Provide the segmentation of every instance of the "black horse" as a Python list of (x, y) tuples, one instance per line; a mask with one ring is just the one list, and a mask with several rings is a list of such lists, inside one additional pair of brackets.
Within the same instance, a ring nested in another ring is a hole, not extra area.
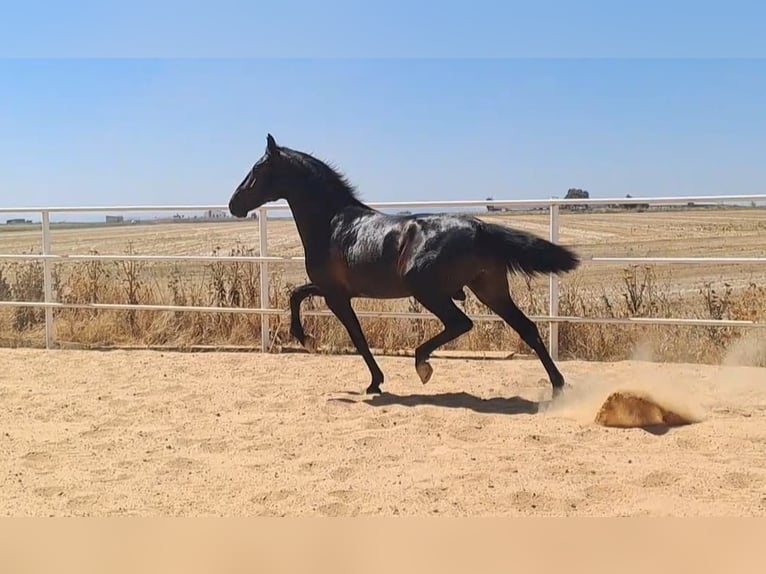
[(356, 348), (365, 360), (372, 377), (367, 393), (380, 393), (384, 377), (371, 352), (351, 303), (352, 298), (360, 297), (386, 299), (413, 297), (444, 323), (444, 330), (415, 349), (415, 366), (422, 383), (428, 382), (433, 370), (428, 360), (434, 350), (470, 330), (474, 324), (453, 301), (465, 299), (464, 286), (469, 287), (481, 302), (506, 321), (537, 354), (550, 378), (554, 397), (564, 388), (564, 379), (551, 358), (535, 324), (518, 308), (510, 296), (507, 278), (508, 271), (530, 274), (567, 272), (578, 267), (579, 258), (570, 250), (523, 231), (508, 228), (463, 215), (388, 215), (371, 208), (359, 200), (352, 185), (336, 170), (309, 154), (278, 145), (269, 133), (265, 153), (255, 164), (229, 200), (229, 210), (235, 217), (244, 218), (253, 210), (268, 202), (285, 198), (291, 210), (305, 251), (305, 264), (310, 283), (296, 289), (291, 296), (291, 333), (309, 349), (314, 342), (303, 333), (299, 313), (300, 301), (312, 295), (323, 296), (328, 307), (343, 324)]

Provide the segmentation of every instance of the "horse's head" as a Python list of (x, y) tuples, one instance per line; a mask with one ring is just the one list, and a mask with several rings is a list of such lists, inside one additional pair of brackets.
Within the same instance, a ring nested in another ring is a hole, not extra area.
[(272, 136), (268, 133), (266, 152), (256, 163), (235, 191), (229, 202), (229, 210), (235, 217), (244, 218), (250, 212), (266, 203), (280, 199), (287, 199), (289, 203), (314, 202), (321, 202), (325, 205), (338, 207), (353, 202), (358, 202), (354, 189), (339, 172), (309, 154), (278, 145)]
[(234, 192), (229, 202), (229, 209), (232, 215), (242, 218), (246, 217), (248, 213), (268, 202), (277, 200), (284, 196), (283, 183), (280, 173), (281, 164), (280, 149), (271, 134), (268, 134), (266, 152), (254, 165), (250, 171)]

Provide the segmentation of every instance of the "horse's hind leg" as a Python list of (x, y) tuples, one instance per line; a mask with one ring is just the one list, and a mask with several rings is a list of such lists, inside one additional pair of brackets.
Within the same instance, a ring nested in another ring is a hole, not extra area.
[(517, 307), (510, 295), (507, 279), (506, 269), (488, 270), (475, 279), (469, 286), (479, 300), (502, 318), (517, 332), (525, 343), (536, 352), (548, 375), (551, 383), (554, 398), (561, 392), (565, 383), (564, 378), (551, 358), (535, 324)]
[(306, 335), (303, 328), (300, 315), (300, 304), (307, 298), (313, 296), (321, 296), (322, 294), (318, 286), (312, 283), (307, 283), (293, 290), (290, 296), (290, 311), (291, 315), (290, 332), (301, 344), (305, 348), (310, 352), (315, 352), (316, 348), (316, 343), (314, 338), (310, 335)]
[(444, 326), (443, 331), (420, 345), (415, 351), (415, 358), (416, 370), (424, 385), (430, 380), (433, 370), (428, 360), (432, 352), (443, 345), (469, 331), (473, 326), (471, 319), (457, 307), (449, 295), (433, 295), (434, 291), (421, 293), (416, 293), (415, 298), (427, 309), (441, 320)]

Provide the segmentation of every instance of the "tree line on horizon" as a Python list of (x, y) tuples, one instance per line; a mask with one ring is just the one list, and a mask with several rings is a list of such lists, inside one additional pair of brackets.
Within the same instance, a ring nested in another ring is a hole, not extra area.
[[(578, 188), (569, 188), (564, 198), (565, 199), (590, 199), (589, 191)], [(649, 208), (649, 204), (640, 204), (629, 203), (625, 204), (616, 204), (608, 207), (617, 208), (643, 210)], [(564, 205), (561, 209), (578, 210), (587, 210), (591, 208), (589, 205)], [(492, 212), (501, 212), (508, 211), (508, 208), (495, 206), (491, 205), (487, 205), (487, 211)], [(487, 197), (485, 201), (494, 201), (494, 197)], [(631, 194), (627, 194), (625, 198), (632, 198)]]

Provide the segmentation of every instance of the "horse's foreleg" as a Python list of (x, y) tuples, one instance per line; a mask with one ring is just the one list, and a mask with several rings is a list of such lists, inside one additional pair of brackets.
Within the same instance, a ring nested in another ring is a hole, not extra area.
[(357, 316), (352, 308), (350, 300), (347, 296), (341, 295), (331, 295), (325, 294), (325, 300), (327, 305), (345, 327), (351, 339), (357, 350), (365, 360), (372, 378), (370, 385), (366, 390), (367, 393), (381, 393), (380, 385), (384, 382), (384, 377), (383, 373), (377, 364), (370, 350)]
[(315, 352), (316, 348), (316, 343), (314, 338), (310, 335), (305, 334), (301, 320), (300, 313), (300, 304), (307, 298), (313, 296), (321, 296), (322, 294), (318, 286), (312, 283), (307, 283), (293, 290), (290, 296), (290, 312), (291, 316), (290, 331), (291, 335), (297, 339), (301, 344), (305, 348), (310, 352)]
[(431, 293), (420, 295), (416, 293), (415, 298), (427, 309), (441, 320), (444, 326), (443, 331), (420, 345), (415, 351), (415, 358), (416, 370), (424, 385), (430, 380), (433, 370), (428, 360), (432, 352), (441, 346), (471, 330), (473, 323), (469, 317), (458, 308), (449, 296), (436, 296)]

